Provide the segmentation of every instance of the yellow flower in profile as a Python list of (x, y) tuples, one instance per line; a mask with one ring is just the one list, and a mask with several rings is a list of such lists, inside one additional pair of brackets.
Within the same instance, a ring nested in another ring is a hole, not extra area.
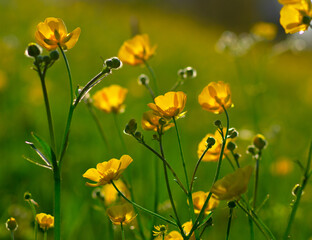
[(252, 28), (251, 29), (251, 33), (258, 37), (263, 38), (261, 39), (272, 40), (276, 37), (277, 31), (277, 27), (274, 23), (264, 22), (259, 22), (255, 24), (254, 24)]
[(125, 225), (130, 223), (136, 216), (132, 205), (128, 203), (127, 203), (120, 205), (116, 205), (111, 207), (107, 209), (107, 213), (109, 217), (113, 224), (118, 225), (122, 224)]
[(96, 92), (93, 97), (94, 102), (94, 106), (103, 111), (107, 113), (112, 113), (110, 112), (116, 113), (120, 113), (124, 112), (125, 108), (124, 102), (127, 94), (128, 90), (118, 85), (112, 85), (108, 87), (106, 87)]
[(297, 1), (297, 3), (284, 5), (280, 12), (280, 23), (283, 27), (285, 31), (285, 33), (289, 33), (292, 34), (297, 32), (306, 31), (310, 25), (312, 14), (311, 5), (311, 1), (302, 0), (301, 1)]
[(40, 213), (36, 215), (36, 220), (41, 228), (45, 231), (49, 229), (49, 228), (53, 228), (54, 226), (54, 217), (48, 214), (42, 213)]
[[(208, 137), (213, 137), (216, 141), (214, 145), (208, 150), (202, 159), (202, 161), (209, 162), (215, 162), (219, 160), (219, 158), (221, 150), (222, 142), (222, 138), (217, 129), (215, 133), (215, 134), (208, 133), (201, 141), (198, 146), (197, 153), (199, 159), (207, 147), (207, 142), (206, 142)], [(224, 153), (223, 157), (224, 159), (225, 155), (229, 153), (231, 151), (229, 151), (226, 146), (224, 149)], [(225, 133), (225, 129), (223, 129), (224, 135)], [(229, 139), (228, 138), (227, 143), (231, 140)]]
[(250, 166), (245, 166), (245, 167), (237, 169), (235, 172), (227, 175), (221, 179), (215, 182), (211, 189), (211, 192), (216, 195), (216, 198), (220, 200), (230, 200), (237, 199), (241, 196), (240, 195), (246, 192), (253, 168)]
[(154, 55), (156, 48), (156, 46), (151, 47), (149, 40), (149, 36), (147, 34), (143, 34), (141, 35), (137, 35), (135, 36), (131, 39), (124, 42), (120, 49), (118, 54), (118, 58), (124, 63), (131, 65), (138, 65), (144, 63), (144, 61), (147, 61), (150, 57)]
[[(112, 184), (106, 184), (102, 186), (101, 190), (101, 194), (104, 198), (104, 202), (106, 206), (110, 205), (114, 203), (119, 199), (119, 195), (118, 193)], [(130, 193), (128, 189), (124, 183), (121, 179), (116, 180), (114, 183), (119, 190), (129, 199), (130, 197)], [(122, 197), (121, 200), (124, 200)]]
[[(183, 240), (183, 238), (181, 234), (177, 231), (171, 231), (165, 238), (165, 240)], [(184, 231), (185, 235), (188, 235), (191, 230), (193, 225), (192, 226), (192, 221), (189, 221), (187, 222), (182, 225), (182, 227)], [(195, 237), (194, 232), (191, 237), (188, 239), (192, 240), (195, 240)]]
[(177, 231), (171, 231), (165, 238), (165, 240), (183, 240), (183, 238), (181, 234)]
[(95, 187), (97, 186), (104, 185), (112, 181), (113, 180), (118, 180), (120, 176), (133, 160), (129, 155), (123, 155), (120, 159), (120, 160), (114, 158), (108, 161), (100, 163), (97, 164), (96, 169), (95, 168), (91, 168), (86, 171), (83, 175), (83, 177), (91, 180), (97, 183), (86, 183), (86, 185)]
[(47, 18), (46, 18), (44, 22), (40, 22), (37, 26), (37, 30), (35, 34), (36, 41), (43, 47), (50, 51), (55, 49), (59, 47), (59, 46), (63, 49), (65, 50), (73, 48), (78, 40), (81, 30), (78, 26), (75, 30), (71, 31), (73, 32), (68, 33), (65, 25), (62, 19), (58, 18), (51, 17)]
[[(192, 197), (193, 201), (194, 209), (195, 214), (199, 214), (208, 196), (209, 192), (206, 193), (202, 191), (200, 191), (192, 193)], [(205, 214), (208, 214), (219, 205), (219, 200), (216, 199), (214, 195), (212, 195), (209, 200), (208, 203), (208, 204), (205, 210)]]
[(151, 109), (158, 115), (167, 119), (173, 118), (174, 117), (178, 118), (184, 115), (182, 112), (185, 106), (187, 97), (185, 93), (184, 93), (180, 91), (178, 92), (168, 92), (155, 98), (153, 103), (149, 103), (148, 106)]
[(198, 97), (199, 104), (201, 105), (204, 110), (212, 112), (216, 114), (222, 113), (224, 111), (222, 107), (227, 108), (233, 106), (231, 99), (231, 93), (229, 85), (221, 81), (217, 82), (212, 82), (207, 85), (202, 91)]
[(141, 123), (143, 129), (146, 130), (151, 130), (157, 132), (158, 132), (161, 130), (161, 126), (163, 132), (174, 126), (174, 124), (170, 122), (163, 118), (162, 120), (164, 121), (162, 127), (159, 121), (161, 118), (161, 116), (157, 115), (154, 111), (150, 110), (151, 111), (144, 112)]

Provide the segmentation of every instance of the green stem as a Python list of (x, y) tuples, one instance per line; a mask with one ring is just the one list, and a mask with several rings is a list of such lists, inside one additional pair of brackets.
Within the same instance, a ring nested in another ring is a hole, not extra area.
[(108, 225), (107, 223), (108, 231), (108, 235), (109, 239), (114, 239), (114, 234), (113, 225), (108, 216)]
[(235, 171), (235, 168), (231, 160), (228, 156), (227, 154), (224, 154), (229, 163), (234, 171)]
[[(176, 218), (176, 221), (178, 225), (180, 231), (183, 237), (185, 235), (179, 218), (178, 215), (173, 198), (170, 186), (168, 175), (167, 168), (164, 162), (163, 163), (164, 173), (166, 185), (170, 202)], [(162, 134), (159, 134), (159, 142), (161, 155), (164, 159), (165, 158), (162, 143)]]
[(240, 165), (238, 160), (235, 156), (234, 151), (231, 151), (231, 153), (233, 157), (236, 164), (237, 168), (240, 168)]
[[(224, 136), (222, 136), (222, 143), (221, 147), (220, 154), (216, 171), (214, 179), (212, 185), (213, 187), (213, 185), (218, 179), (220, 171), (225, 147), (228, 133), (229, 125), (229, 117), (227, 112), (224, 106), (222, 105), (223, 108), (226, 116), (227, 122), (226, 132)], [(201, 210), (198, 216), (193, 224), (193, 226), (188, 236), (187, 237), (188, 240), (197, 227), (204, 214), (206, 208), (208, 204), (210, 197), (211, 199), (212, 194), (210, 191)]]
[(259, 176), (259, 166), (261, 155), (261, 150), (259, 150), (258, 157), (256, 158), (255, 171), (255, 184), (254, 188), (253, 201), (253, 208), (255, 211), (256, 206), (257, 192), (258, 188)]
[(120, 227), (121, 225), (121, 232), (122, 240), (125, 240), (124, 230), (122, 222), (121, 221)]
[(14, 240), (15, 239), (14, 236), (14, 231), (11, 231), (11, 239)]
[(42, 239), (47, 240), (48, 239), (47, 236), (47, 230), (45, 230), (44, 233), (44, 238)]
[(74, 92), (73, 94), (72, 78), (70, 68), (67, 57), (66, 57), (65, 53), (60, 45), (59, 44), (59, 48), (61, 52), (64, 59), (68, 74), (69, 81), (70, 91), (70, 98), (71, 102), (70, 100), (71, 105), (73, 104), (74, 94), (73, 96)]
[(55, 167), (53, 168), (54, 186), (54, 239), (56, 240), (60, 240), (61, 238), (61, 176), (60, 169), (59, 167)]
[(248, 219), (250, 230), (250, 239), (253, 240), (254, 240), (254, 230), (252, 218), (249, 216), (248, 215)]
[(148, 63), (148, 62), (144, 60), (144, 63), (146, 67), (150, 73), (153, 80), (155, 90), (154, 92), (157, 96), (158, 94), (158, 87), (157, 83), (156, 76), (152, 68)]
[[(155, 155), (154, 157), (154, 170), (155, 178), (154, 180), (155, 184), (154, 201), (154, 212), (157, 213), (158, 213), (159, 195), (159, 166), (158, 161)], [(156, 223), (156, 218), (153, 218), (153, 219), (150, 231), (151, 235), (151, 239), (153, 239), (153, 230)]]
[(230, 212), (228, 222), (227, 228), (226, 239), (227, 240), (229, 239), (230, 231), (231, 223), (233, 212), (233, 208), (230, 208)]
[(151, 88), (149, 84), (144, 84), (144, 85), (149, 92), (153, 100), (155, 99), (155, 94)]
[(42, 73), (39, 65), (36, 65), (38, 70), (38, 72), (41, 82), (42, 89), (45, 105), (47, 117), (49, 130), (50, 140), (51, 146), (54, 151), (55, 151), (55, 140), (53, 123), (52, 118), (51, 112), (48, 95), (45, 82), (45, 77), (47, 69), (47, 67), (46, 65)]
[(37, 213), (34, 205), (32, 201), (32, 199), (30, 199), (26, 201), (29, 203), (33, 216), (34, 222), (34, 240), (37, 240), (38, 224), (36, 220), (36, 215)]
[(144, 208), (144, 207), (141, 206), (127, 198), (117, 187), (113, 181), (112, 179), (111, 182), (112, 184), (116, 190), (120, 195), (121, 196), (128, 202), (130, 203), (135, 207), (142, 210), (143, 211), (150, 214), (151, 215), (155, 216), (162, 220), (175, 226), (177, 226), (178, 225), (174, 222), (164, 217), (149, 210)]
[(295, 218), (295, 217), (300, 201), (303, 191), (308, 181), (312, 171), (310, 171), (311, 167), (312, 151), (312, 142), (311, 142), (309, 151), (307, 163), (303, 177), (301, 184), (296, 195), (296, 199), (292, 207), (292, 209), (288, 222), (283, 238), (283, 240), (285, 240), (289, 239), (289, 236), (292, 224)]
[(124, 151), (128, 152), (124, 139), (122, 134), (121, 127), (120, 129), (118, 120), (117, 116), (117, 113), (113, 113), (114, 121), (118, 134), (119, 137), (123, 148), (124, 148)]

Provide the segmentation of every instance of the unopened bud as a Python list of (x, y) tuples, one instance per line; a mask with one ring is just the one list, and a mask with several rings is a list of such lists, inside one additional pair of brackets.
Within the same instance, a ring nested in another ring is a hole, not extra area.
[(239, 159), (241, 156), (241, 154), (237, 153), (236, 153), (232, 156), (234, 156), (235, 160), (239, 160)]
[(160, 118), (159, 121), (160, 126), (161, 125), (165, 125), (167, 122), (164, 118)]
[(249, 153), (253, 155), (256, 155), (256, 151), (255, 146), (251, 145), (250, 144), (247, 148), (247, 153)]
[(260, 150), (261, 150), (267, 145), (267, 141), (266, 141), (264, 136), (260, 134), (257, 134), (253, 139), (253, 143), (255, 146), (256, 147)]
[(230, 128), (228, 131), (228, 138), (232, 138), (232, 139), (238, 136), (238, 131), (234, 128)]
[(117, 69), (121, 67), (122, 66), (122, 62), (116, 57), (115, 57), (105, 60), (105, 63), (107, 67), (113, 69)]
[(296, 197), (298, 196), (298, 193), (301, 186), (299, 185), (301, 184), (297, 184), (293, 187), (292, 191), (292, 195)]
[(15, 219), (15, 218), (12, 217), (10, 218), (6, 221), (6, 228), (10, 231), (15, 231), (18, 227), (18, 225)]
[(54, 61), (58, 60), (59, 58), (59, 52), (56, 50), (54, 50), (50, 52), (50, 58)]
[(124, 131), (125, 133), (130, 135), (134, 134), (137, 128), (137, 124), (135, 119), (131, 119), (126, 126)]
[(207, 144), (209, 148), (210, 148), (214, 145), (216, 141), (215, 138), (211, 137), (208, 137), (206, 141)]
[(24, 199), (27, 201), (31, 199), (32, 197), (31, 193), (27, 192), (25, 192), (24, 195)]
[(44, 56), (43, 57), (43, 61), (47, 64), (48, 64), (52, 61), (51, 60), (50, 56), (46, 56), (48, 55)]
[(191, 67), (187, 67), (186, 69), (185, 67), (185, 74), (187, 78), (194, 78), (198, 75), (197, 74), (196, 70)]
[(134, 135), (136, 139), (140, 139), (138, 140), (142, 139), (142, 135), (141, 132), (135, 132), (135, 135)]
[(148, 85), (149, 83), (149, 77), (147, 75), (143, 74), (142, 74), (138, 77), (138, 81), (139, 85)]
[(229, 201), (228, 203), (228, 207), (231, 208), (231, 209), (236, 207), (236, 205), (235, 201)]
[(216, 120), (214, 123), (214, 125), (218, 127), (218, 128), (222, 128), (222, 122), (220, 120)]
[(25, 52), (26, 56), (31, 57), (35, 57), (39, 56), (42, 52), (42, 48), (38, 45), (35, 43), (30, 43), (27, 48)]
[(178, 70), (177, 74), (180, 78), (184, 78), (185, 77), (185, 73), (184, 69), (179, 69), (181, 70)]
[(230, 151), (234, 151), (237, 147), (237, 146), (233, 141), (232, 143), (231, 141), (227, 143), (227, 149)]

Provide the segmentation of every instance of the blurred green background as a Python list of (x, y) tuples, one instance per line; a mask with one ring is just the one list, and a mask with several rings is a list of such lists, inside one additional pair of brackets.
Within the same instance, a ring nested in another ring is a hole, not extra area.
[[(222, 2), (214, 4), (210, 2), (190, 1), (76, 1), (0, 0), (0, 107), (0, 239), (10, 239), (4, 224), (11, 215), (17, 219), (19, 226), (15, 239), (32, 239), (32, 227), (31, 212), (23, 198), (23, 193), (29, 190), (39, 205), (39, 212), (53, 213), (53, 181), (51, 172), (31, 164), (24, 160), (22, 156), (36, 157), (24, 141), (33, 141), (30, 132), (34, 132), (45, 139), (49, 139), (47, 124), (40, 83), (36, 72), (32, 70), (32, 59), (25, 57), (24, 52), (28, 43), (33, 42), (36, 25), (47, 17), (58, 17), (63, 19), (69, 31), (79, 26), (82, 31), (78, 43), (67, 54), (71, 66), (74, 84), (84, 85), (101, 70), (102, 60), (117, 55), (120, 46), (136, 32), (148, 33), (152, 44), (158, 45), (157, 53), (149, 62), (155, 71), (162, 94), (168, 91), (177, 79), (177, 70), (192, 65), (197, 71), (198, 77), (188, 81), (178, 89), (187, 93), (186, 117), (178, 121), (186, 160), (190, 176), (197, 159), (197, 145), (206, 134), (215, 132), (214, 121), (219, 118), (225, 123), (224, 116), (203, 111), (197, 101), (197, 96), (209, 82), (221, 80), (230, 84), (235, 107), (229, 110), (231, 127), (235, 127), (240, 133), (237, 142), (242, 165), (254, 164), (251, 156), (244, 153), (256, 133), (265, 134), (269, 144), (264, 152), (260, 170), (259, 203), (268, 193), (270, 197), (259, 214), (279, 240), (283, 234), (290, 211), (290, 203), (294, 198), (291, 194), (292, 187), (301, 180), (300, 168), (291, 161), (298, 160), (305, 163), (311, 134), (312, 100), (311, 68), (312, 56), (309, 47), (309, 33), (303, 34), (308, 40), (291, 43), (281, 31), (274, 41), (257, 43), (241, 56), (217, 52), (215, 46), (223, 31), (249, 32), (251, 26), (257, 21), (263, 20), (278, 21), (278, 3), (259, 1), (240, 1), (236, 4)], [(113, 150), (109, 154), (86, 107), (81, 103), (74, 115), (68, 149), (63, 166), (62, 174), (63, 178), (62, 193), (63, 239), (107, 239), (107, 219), (105, 212), (96, 210), (98, 203), (91, 195), (93, 189), (85, 186), (86, 180), (81, 177), (84, 172), (98, 163), (126, 153), (122, 146), (111, 114), (97, 112)], [(142, 73), (149, 74), (144, 67), (125, 66), (102, 81), (91, 93), (111, 84), (118, 84), (129, 89), (126, 101), (126, 111), (118, 116), (119, 123), (122, 129), (131, 118), (135, 118), (139, 124), (143, 112), (148, 110), (147, 104), (151, 101), (148, 92), (137, 84), (137, 77)], [(153, 209), (154, 177), (154, 156), (129, 136), (124, 135), (129, 154), (134, 160), (127, 171), (128, 177), (132, 175), (132, 185), (137, 202), (149, 209)], [(69, 98), (68, 80), (64, 62), (61, 58), (47, 73), (47, 83), (58, 145), (64, 130)], [(312, 235), (312, 210), (311, 206), (312, 186), (308, 183), (292, 229), (293, 239), (309, 239)], [(213, 226), (202, 239), (225, 239), (228, 212), (225, 201), (216, 209)], [(175, 133), (173, 128), (165, 134), (164, 144), (166, 157), (183, 180), (183, 175)], [(199, 170), (195, 190), (209, 191), (217, 163), (203, 163)], [(249, 239), (248, 220), (238, 208), (234, 215), (231, 233), (231, 239)], [(188, 221), (187, 205), (181, 191), (172, 180), (172, 186), (179, 213), (184, 221)], [(287, 160), (291, 168), (285, 175), (276, 170), (276, 162)], [(160, 201), (165, 204), (167, 196), (161, 174), (161, 186)], [(222, 169), (222, 176), (232, 171), (225, 160)], [(152, 144), (152, 133), (144, 132), (145, 140)], [(152, 218), (142, 213), (143, 223), (149, 223)], [(256, 239), (264, 239), (260, 232), (256, 231)], [(127, 239), (133, 237), (133, 233), (127, 229)], [(306, 46), (303, 51), (292, 51), (294, 45), (296, 49)], [(116, 240), (121, 236), (116, 228)], [(253, 179), (250, 185), (252, 194)]]

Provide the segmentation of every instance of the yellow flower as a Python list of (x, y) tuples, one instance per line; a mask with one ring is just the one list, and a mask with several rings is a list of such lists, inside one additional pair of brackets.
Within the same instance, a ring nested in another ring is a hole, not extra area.
[[(198, 146), (197, 154), (199, 159), (207, 147), (207, 142), (206, 142), (208, 137), (213, 137), (216, 141), (214, 145), (208, 150), (202, 159), (202, 161), (209, 162), (214, 162), (218, 161), (220, 155), (222, 143), (222, 138), (220, 134), (217, 129), (214, 135), (209, 133), (202, 139)], [(225, 146), (223, 158), (226, 156), (224, 155), (229, 153), (229, 150)], [(224, 135), (225, 133), (225, 129), (223, 129)], [(229, 139), (228, 138), (227, 143), (231, 140)]]
[[(111, 204), (116, 202), (119, 197), (119, 195), (118, 193), (112, 184), (105, 184), (101, 189), (101, 193), (104, 197), (104, 201), (106, 206), (111, 205)], [(115, 181), (114, 183), (121, 192), (128, 198), (130, 198), (130, 193), (123, 181), (119, 179), (120, 180)], [(123, 198), (122, 199), (123, 201)]]
[(292, 161), (285, 157), (282, 157), (277, 160), (277, 161), (272, 163), (270, 167), (270, 168), (272, 175), (282, 176), (286, 176), (287, 175), (293, 171), (293, 165), (294, 165)]
[(177, 231), (171, 231), (165, 238), (165, 240), (183, 240), (183, 238), (181, 234)]
[(136, 216), (132, 205), (128, 203), (125, 203), (125, 204), (113, 206), (107, 209), (107, 213), (109, 217), (113, 224), (118, 225), (122, 224), (125, 225), (131, 222)]
[(300, 0), (278, 0), (279, 2), (280, 3), (284, 5), (291, 4), (299, 3), (302, 1)]
[(218, 114), (224, 111), (222, 107), (227, 108), (233, 106), (231, 99), (231, 93), (229, 85), (221, 81), (217, 82), (219, 83), (213, 82), (209, 83), (202, 91), (198, 97), (199, 104), (201, 105), (204, 110), (212, 112), (216, 114)]
[[(202, 191), (200, 191), (192, 193), (192, 197), (193, 201), (194, 209), (195, 214), (199, 214), (208, 196), (209, 192), (206, 193)], [(208, 202), (208, 204), (205, 210), (205, 214), (208, 214), (214, 209), (218, 206), (219, 202), (220, 201), (216, 199), (214, 195), (212, 195)]]
[(148, 106), (150, 108), (158, 115), (165, 118), (169, 119), (173, 117), (177, 117), (178, 118), (184, 115), (182, 112), (185, 106), (187, 97), (185, 93), (184, 93), (180, 91), (178, 92), (167, 92), (166, 94), (162, 95), (159, 96), (154, 99), (154, 103), (149, 103)]
[[(183, 240), (183, 238), (181, 234), (177, 231), (171, 231), (165, 238), (165, 240)], [(182, 226), (183, 229), (185, 234), (188, 235), (191, 230), (193, 225), (192, 226), (192, 221), (191, 221), (184, 223)], [(194, 232), (191, 237), (188, 239), (192, 240), (195, 240), (195, 237)]]
[(121, 113), (124, 111), (125, 107), (124, 103), (126, 95), (128, 91), (128, 90), (118, 85), (112, 85), (108, 87), (106, 87), (96, 92), (93, 97), (94, 102), (94, 106), (103, 111), (107, 113), (113, 112), (116, 113)]
[(276, 36), (277, 32), (277, 27), (274, 23), (262, 22), (257, 22), (251, 29), (251, 33), (252, 33), (258, 37), (259, 37), (263, 39), (269, 40), (273, 40)]
[(280, 12), (280, 23), (283, 27), (286, 33), (290, 33), (291, 34), (302, 31), (306, 31), (310, 25), (312, 14), (311, 5), (311, 1), (302, 0), (301, 1), (297, 1), (297, 3), (284, 5)]
[(44, 22), (40, 22), (37, 26), (37, 30), (35, 34), (36, 41), (43, 47), (50, 51), (55, 49), (59, 47), (59, 46), (63, 48), (64, 50), (71, 49), (75, 45), (78, 40), (81, 30), (78, 26), (75, 30), (71, 31), (73, 32), (68, 33), (65, 25), (62, 19), (58, 18), (51, 17), (47, 18), (46, 18)]
[(150, 47), (149, 37), (146, 33), (141, 35), (137, 35), (131, 39), (124, 42), (120, 49), (118, 54), (118, 58), (124, 63), (131, 65), (136, 65), (144, 63), (144, 61), (148, 60), (150, 57), (154, 55), (156, 48), (156, 46)]
[(8, 231), (9, 231), (13, 232), (17, 230), (18, 226), (16, 219), (12, 217), (10, 217), (6, 222), (6, 224), (5, 224)]
[(156, 132), (160, 131), (162, 126), (162, 128), (163, 132), (174, 126), (174, 124), (169, 122), (165, 119), (164, 118), (160, 121), (163, 121), (163, 127), (159, 122), (159, 120), (162, 118), (153, 111), (152, 110), (145, 112), (143, 115), (141, 123), (144, 130), (152, 130)]
[(118, 180), (123, 171), (126, 169), (133, 160), (129, 155), (123, 155), (120, 159), (120, 160), (114, 158), (108, 161), (100, 163), (97, 164), (96, 169), (95, 168), (91, 168), (86, 171), (83, 175), (83, 177), (91, 180), (97, 183), (85, 183), (89, 186), (97, 186), (104, 185), (108, 183), (113, 180)]
[(247, 190), (248, 184), (253, 170), (251, 166), (245, 166), (245, 167), (237, 169), (235, 172), (227, 175), (221, 179), (215, 182), (215, 183), (212, 187), (211, 192), (216, 195), (217, 199), (222, 200), (230, 200), (237, 199), (239, 198), (241, 194), (245, 193)]
[(163, 225), (157, 225), (159, 226), (154, 226), (155, 230), (151, 231), (153, 232), (153, 236), (157, 238), (155, 239), (162, 239), (162, 236), (165, 236), (167, 233), (167, 226)]
[(54, 217), (48, 214), (42, 213), (40, 213), (36, 215), (36, 220), (40, 226), (44, 231), (48, 230), (50, 228), (54, 227)]

